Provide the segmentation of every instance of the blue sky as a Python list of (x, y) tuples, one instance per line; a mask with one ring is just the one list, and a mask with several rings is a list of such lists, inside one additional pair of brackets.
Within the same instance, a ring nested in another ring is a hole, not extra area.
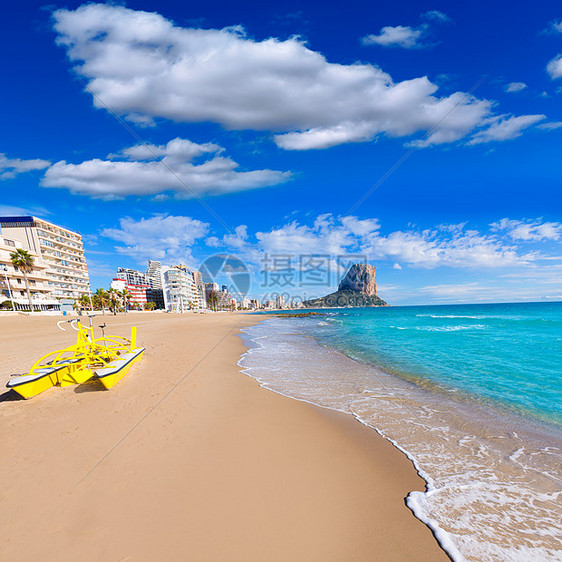
[[(0, 163), (0, 214), (33, 213), (83, 233), (93, 288), (108, 285), (117, 266), (144, 268), (148, 258), (196, 266), (215, 253), (234, 253), (246, 262), (253, 275), (251, 296), (261, 297), (277, 292), (304, 297), (329, 293), (352, 255), (376, 265), (380, 296), (395, 304), (562, 299), (562, 213), (560, 152), (562, 136), (562, 11), (556, 2), (541, 2), (520, 9), (507, 2), (440, 3), (404, 2), (394, 5), (351, 1), (336, 7), (307, 1), (276, 4), (216, 2), (206, 6), (172, 2), (128, 2), (123, 4), (35, 3), (5, 6), (0, 35), (6, 81), (0, 92), (3, 129)], [(261, 272), (266, 261), (274, 255), (277, 268), (291, 266), (280, 285)], [(304, 285), (312, 255), (320, 256), (315, 263), (325, 272), (322, 283)]]

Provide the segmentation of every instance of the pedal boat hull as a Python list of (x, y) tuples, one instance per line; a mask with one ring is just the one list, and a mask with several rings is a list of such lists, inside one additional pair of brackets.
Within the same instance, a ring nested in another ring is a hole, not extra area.
[(136, 362), (140, 361), (145, 350), (145, 348), (136, 348), (123, 356), (118, 360), (114, 361), (104, 368), (95, 370), (95, 378), (98, 378), (106, 389), (110, 389), (125, 376)]
[(76, 366), (74, 362), (70, 362), (53, 366), (36, 369), (32, 374), (16, 376), (9, 380), (6, 386), (19, 394), (26, 399), (33, 397), (50, 388), (59, 384), (61, 380), (65, 378)]

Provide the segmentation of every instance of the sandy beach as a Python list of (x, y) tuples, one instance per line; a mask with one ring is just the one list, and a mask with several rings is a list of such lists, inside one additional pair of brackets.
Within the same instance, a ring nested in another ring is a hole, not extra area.
[[(2, 446), (0, 509), (1, 532), (0, 559), (5, 561), (60, 560), (146, 561), (151, 560), (229, 561), (268, 560), (448, 560), (428, 528), (414, 517), (403, 501), (408, 492), (425, 488), (409, 460), (386, 440), (348, 416), (283, 397), (260, 387), (254, 380), (240, 373), (236, 363), (245, 349), (238, 335), (241, 327), (260, 321), (256, 316), (223, 313), (202, 315), (134, 314), (95, 318), (108, 325), (107, 331), (127, 336), (131, 325), (139, 326), (139, 343), (147, 348), (144, 359), (113, 390), (104, 391), (95, 383), (50, 390), (30, 400), (14, 400), (12, 393), (2, 393), (0, 405), (0, 442)], [(0, 317), (0, 393), (11, 373), (25, 372), (40, 355), (73, 342), (75, 332), (60, 332), (55, 325), (57, 317)]]

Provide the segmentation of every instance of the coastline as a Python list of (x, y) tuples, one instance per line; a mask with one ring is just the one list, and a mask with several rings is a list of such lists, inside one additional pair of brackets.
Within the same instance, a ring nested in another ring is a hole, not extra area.
[[(239, 364), (246, 374), (257, 380), (266, 388), (297, 400), (347, 413), (391, 442), (409, 458), (427, 483), (427, 492), (413, 491), (406, 500), (418, 519), (429, 525), (441, 545), (453, 559), (481, 560), (495, 558), (525, 560), (535, 557), (547, 560), (559, 559), (557, 516), (560, 512), (557, 503), (560, 475), (555, 455), (560, 446), (550, 428), (506, 413), (464, 398), (457, 393), (437, 392), (357, 358), (346, 354), (328, 338), (318, 333), (331, 325), (320, 319), (272, 320), (243, 330), (251, 345)], [(489, 528), (496, 528), (495, 536), (489, 537)], [(307, 371), (302, 373), (302, 364), (307, 364)], [(540, 533), (547, 528), (550, 534)]]
[[(0, 554), (6, 560), (78, 558), (83, 559), (149, 560), (159, 557), (187, 556), (191, 560), (287, 560), (305, 556), (307, 560), (362, 560), (447, 559), (428, 528), (413, 516), (403, 500), (409, 492), (426, 488), (409, 460), (391, 443), (349, 416), (293, 400), (262, 388), (256, 380), (241, 375), (236, 364), (245, 349), (239, 336), (240, 329), (263, 319), (246, 315), (136, 315), (103, 317), (113, 331), (125, 335), (130, 325), (139, 324), (139, 341), (148, 348), (145, 359), (115, 388), (104, 393), (91, 385), (53, 389), (28, 401), (0, 402), (1, 428), (4, 458), (0, 471), (4, 486), (0, 507), (5, 524)], [(56, 330), (54, 317), (40, 318), (0, 318), (3, 337), (0, 346), (5, 362), (1, 373), (23, 371), (43, 350), (64, 345), (74, 334)]]

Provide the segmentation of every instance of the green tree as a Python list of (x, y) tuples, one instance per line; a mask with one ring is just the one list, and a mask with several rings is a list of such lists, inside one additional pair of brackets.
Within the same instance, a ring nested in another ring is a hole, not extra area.
[(217, 291), (213, 290), (209, 293), (208, 301), (210, 305), (212, 310), (217, 311), (218, 304), (219, 300), (219, 296)]
[(90, 310), (91, 308), (90, 300), (89, 295), (81, 295), (78, 300), (78, 305), (82, 308), (84, 308)]
[(99, 307), (102, 311), (103, 314), (105, 314), (105, 308), (110, 304), (110, 300), (108, 295), (108, 291), (102, 288), (98, 288), (93, 297), (93, 301), (96, 308)]
[(125, 311), (126, 312), (129, 306), (131, 296), (132, 296), (128, 289), (124, 288), (122, 291), (118, 291), (120, 297), (122, 301), (123, 307)]
[(11, 262), (15, 269), (21, 271), (24, 277), (27, 295), (31, 312), (33, 311), (33, 307), (30, 290), (29, 289), (28, 274), (33, 273), (34, 258), (29, 252), (18, 247), (15, 251), (10, 254)]
[(109, 299), (111, 304), (111, 311), (112, 309), (114, 315), (118, 314), (117, 313), (117, 307), (120, 301), (121, 295), (120, 291), (110, 288), (108, 292)]
[(145, 309), (150, 311), (155, 309), (156, 307), (156, 303), (152, 301), (150, 301), (145, 304)]

